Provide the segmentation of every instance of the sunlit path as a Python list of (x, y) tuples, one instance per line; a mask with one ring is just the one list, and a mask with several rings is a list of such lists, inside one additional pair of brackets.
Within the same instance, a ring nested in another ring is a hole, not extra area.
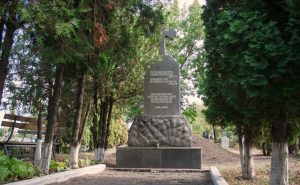
[(78, 185), (82, 184), (89, 185), (213, 185), (209, 177), (208, 172), (198, 173), (183, 173), (185, 172), (177, 173), (166, 173), (136, 172), (126, 172), (107, 170), (102, 173), (97, 174), (83, 177), (75, 178), (65, 182), (61, 183), (57, 183), (56, 185)]

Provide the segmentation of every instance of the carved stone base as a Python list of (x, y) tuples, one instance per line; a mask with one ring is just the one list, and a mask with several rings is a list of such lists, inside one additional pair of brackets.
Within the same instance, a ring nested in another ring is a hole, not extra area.
[(129, 134), (128, 145), (129, 147), (134, 146), (141, 146), (145, 147), (150, 146), (163, 146), (186, 147), (190, 147), (191, 145), (192, 135), (190, 126), (187, 120), (181, 115), (176, 116), (163, 117), (153, 116), (146, 116), (140, 117), (135, 119), (130, 129)]
[(163, 168), (188, 169), (201, 169), (202, 163), (202, 153), (201, 148), (197, 147), (158, 147), (160, 148), (154, 147), (130, 147), (123, 146), (117, 147), (116, 154), (116, 164), (118, 168), (159, 168), (159, 169)]

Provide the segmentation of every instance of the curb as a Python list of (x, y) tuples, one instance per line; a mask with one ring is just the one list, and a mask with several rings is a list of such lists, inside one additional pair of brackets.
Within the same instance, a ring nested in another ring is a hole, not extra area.
[(79, 177), (85, 175), (89, 175), (99, 173), (104, 171), (106, 167), (106, 165), (104, 164), (100, 164), (96, 165), (72, 170), (44, 176), (38, 177), (32, 179), (24, 180), (12, 183), (5, 184), (8, 185), (47, 185), (47, 184), (63, 182), (75, 177)]
[(228, 184), (225, 180), (221, 175), (219, 171), (215, 166), (211, 166), (210, 168), (210, 172), (209, 170), (211, 178), (214, 184), (215, 185), (228, 185)]
[(166, 168), (108, 168), (109, 170), (120, 171), (138, 172), (144, 172), (159, 173), (163, 172), (176, 173), (180, 172), (195, 173), (201, 173), (210, 171), (207, 169), (182, 169)]

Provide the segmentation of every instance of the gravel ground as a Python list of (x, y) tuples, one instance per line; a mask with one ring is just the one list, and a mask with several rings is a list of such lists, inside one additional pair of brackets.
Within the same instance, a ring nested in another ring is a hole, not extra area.
[[(116, 171), (112, 170), (116, 165), (116, 157), (115, 150), (109, 150), (108, 155), (105, 162), (107, 166), (107, 170), (103, 172), (98, 174), (85, 176), (71, 179), (67, 181), (56, 185), (77, 185), (81, 184), (90, 185), (213, 185), (209, 175), (208, 171), (202, 172), (193, 172), (189, 173), (185, 172), (161, 172), (157, 173), (147, 172), (138, 172), (120, 171)], [(193, 136), (192, 146), (202, 147), (203, 153), (203, 160), (204, 168), (207, 168), (209, 166), (226, 162), (230, 163), (234, 162), (238, 162), (239, 158), (237, 154), (232, 153), (226, 150), (206, 139)], [(89, 159), (88, 155), (85, 156)]]
[(182, 173), (164, 172), (157, 173), (145, 172), (134, 172), (116, 171), (107, 169), (103, 172), (98, 174), (85, 176), (72, 179), (62, 183), (56, 183), (56, 185), (82, 185), (80, 184), (89, 185), (214, 185), (210, 179), (208, 172), (198, 172), (188, 173), (180, 172)]
[(192, 141), (192, 146), (197, 147), (195, 146), (203, 148), (202, 149), (202, 159), (204, 167), (217, 165), (219, 164), (223, 164), (239, 162), (239, 155), (231, 152), (222, 148), (217, 144), (216, 144), (209, 140), (202, 137), (193, 136)]

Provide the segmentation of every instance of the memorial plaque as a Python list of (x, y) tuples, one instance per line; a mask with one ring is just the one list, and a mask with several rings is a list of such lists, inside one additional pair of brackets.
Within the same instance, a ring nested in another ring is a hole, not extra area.
[(180, 75), (179, 70), (179, 64), (170, 56), (164, 54), (162, 63), (152, 64), (147, 72), (146, 71), (144, 86), (144, 116), (167, 116), (178, 115), (180, 114), (179, 109), (179, 79)]

